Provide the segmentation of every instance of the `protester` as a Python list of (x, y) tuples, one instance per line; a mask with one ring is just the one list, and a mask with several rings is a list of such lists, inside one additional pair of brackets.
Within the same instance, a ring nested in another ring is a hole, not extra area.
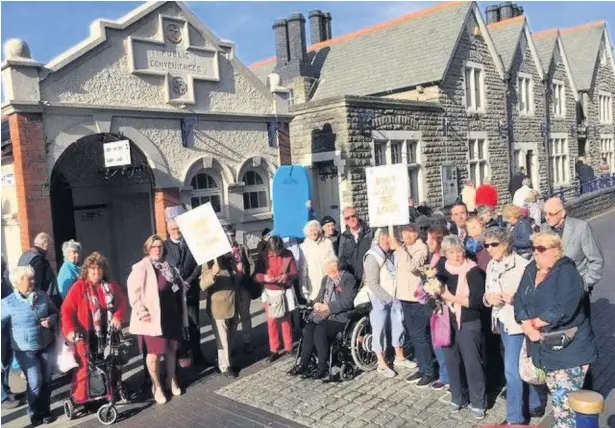
[(436, 366), (432, 350), (430, 335), (430, 324), (431, 308), (419, 302), (418, 291), (422, 278), (419, 269), (424, 266), (428, 255), (428, 249), (426, 245), (419, 237), (418, 227), (412, 224), (402, 227), (401, 232), (402, 244), (398, 243), (394, 237), (389, 238), (391, 248), (394, 252), (394, 259), (396, 267), (397, 283), (394, 296), (401, 304), (405, 329), (405, 339), (412, 344), (419, 370), (405, 379), (407, 383), (415, 383), (417, 387), (422, 388), (427, 387), (436, 380)]
[(266, 253), (258, 259), (255, 268), (256, 280), (264, 286), (263, 297), (266, 312), (270, 350), (268, 361), (273, 362), (281, 356), (280, 331), (281, 326), (284, 349), (289, 354), (293, 349), (293, 341), (292, 326), (289, 313), (295, 308), (295, 299), (293, 284), (298, 274), (297, 266), (292, 253), (284, 248), (284, 244), (281, 238), (277, 236), (273, 236), (269, 239)]
[(468, 257), (475, 261), (482, 271), (486, 271), (487, 266), (491, 258), (490, 254), (484, 247), (484, 237), (483, 235), (485, 228), (478, 216), (471, 216), (466, 220), (467, 231), (470, 238), (467, 240), (465, 248), (468, 254)]
[(267, 227), (265, 227), (261, 233), (261, 239), (257, 245), (256, 250), (257, 257), (258, 257), (265, 251), (267, 247), (267, 243), (271, 235), (271, 229)]
[(477, 207), (477, 215), (480, 220), (484, 226), (484, 228), (497, 227), (498, 223), (495, 217), (494, 209), (490, 207), (485, 205), (480, 205), (482, 206)]
[(601, 160), (599, 168), (599, 173), (601, 177), (608, 177), (611, 173), (611, 169), (606, 157), (602, 157)]
[(56, 419), (51, 415), (50, 406), (52, 371), (55, 336), (53, 330), (58, 325), (58, 312), (50, 297), (44, 290), (35, 289), (35, 273), (33, 268), (29, 266), (18, 266), (10, 272), (10, 281), (15, 291), (1, 301), (1, 320), (2, 332), (8, 331), (11, 338), (11, 344), (15, 358), (26, 375), (28, 408), (27, 412), (32, 426), (51, 423)]
[(314, 301), (320, 292), (323, 277), (327, 274), (327, 261), (335, 257), (335, 254), (332, 242), (323, 236), (320, 224), (317, 220), (311, 220), (304, 226), (304, 233), (306, 238), (300, 246), (299, 277), (300, 290), (303, 297), (309, 302)]
[(349, 321), (348, 312), (353, 309), (353, 302), (358, 290), (357, 280), (349, 273), (342, 270), (338, 259), (334, 258), (326, 260), (326, 275), (322, 280), (319, 292), (315, 299), (314, 311), (309, 318), (308, 322), (303, 330), (303, 339), (299, 364), (289, 371), (290, 375), (308, 375), (308, 365), (315, 347), (318, 360), (317, 370), (312, 379), (323, 379), (329, 376), (328, 368), (330, 348), (330, 344), (334, 337), (345, 328), (345, 324)]
[(456, 413), (462, 408), (470, 404), (472, 417), (480, 420), (484, 418), (486, 406), (486, 381), (483, 363), (483, 351), (485, 344), (485, 340), (481, 323), (482, 309), (482, 300), (485, 289), (485, 282), (483, 273), (474, 262), (466, 258), (464, 248), (457, 238), (452, 236), (448, 236), (443, 239), (442, 246), (443, 253), (446, 257), (446, 261), (439, 274), (442, 282), (446, 287), (441, 297), (445, 303), (452, 307), (451, 319), (452, 341), (452, 346), (443, 349), (450, 381), (451, 401), (450, 408), (452, 413)]
[[(487, 267), (486, 276), (485, 294), (483, 300), (485, 306), (491, 308), (491, 328), (493, 332), (500, 335), (504, 350), (504, 369), (506, 380), (506, 398), (507, 414), (506, 419), (501, 425), (524, 425), (528, 420), (529, 415), (525, 414), (527, 385), (522, 382), (519, 371), (519, 359), (524, 336), (520, 325), (515, 322), (513, 301), (526, 267), (529, 262), (513, 251), (513, 237), (510, 232), (502, 228), (493, 227), (488, 229), (484, 232), (485, 246), (492, 258)], [(540, 396), (536, 387), (529, 385), (529, 403), (530, 415), (535, 415), (543, 411)]]
[(78, 279), (81, 272), (80, 259), (82, 248), (80, 243), (73, 240), (68, 241), (63, 243), (62, 249), (64, 260), (58, 274), (57, 278), (59, 293), (64, 300), (71, 288)]
[(579, 179), (580, 187), (580, 193), (582, 194), (587, 193), (592, 191), (592, 183), (595, 178), (595, 174), (593, 168), (585, 163), (584, 157), (579, 157), (579, 158), (575, 165), (576, 171)]
[(201, 288), (206, 292), (206, 310), (212, 321), (212, 328), (216, 339), (219, 371), (225, 376), (232, 379), (237, 377), (231, 361), (232, 354), (231, 349), (238, 323), (236, 307), (236, 301), (239, 288), (236, 271), (236, 261), (232, 253), (220, 257), (203, 265), (200, 283)]
[(121, 286), (107, 280), (108, 264), (107, 260), (102, 254), (95, 252), (85, 259), (80, 276), (68, 293), (62, 307), (61, 315), (63, 336), (70, 342), (75, 342), (75, 349), (78, 366), (71, 389), (74, 400), (78, 402), (90, 399), (90, 367), (91, 359), (96, 357), (103, 358), (111, 330), (120, 331), (127, 312), (127, 299)]
[(513, 204), (521, 208), (524, 208), (526, 199), (531, 192), (533, 191), (531, 187), (531, 180), (528, 178), (524, 178), (522, 181), (522, 186), (515, 191), (512, 201)]
[[(449, 232), (446, 226), (440, 226), (436, 225), (431, 227), (428, 232), (428, 237), (427, 244), (429, 251), (429, 267), (441, 269), (445, 259), (441, 256), (441, 245), (444, 237), (449, 235)], [(431, 388), (435, 390), (441, 390), (449, 387), (449, 379), (444, 357), (443, 348), (439, 347), (434, 348), (436, 358), (439, 368), (439, 377), (436, 382), (432, 383)]]
[(466, 205), (468, 212), (474, 212), (476, 208), (476, 190), (475, 185), (473, 180), (468, 179), (464, 183), (463, 188), (461, 192), (461, 201)]
[(476, 206), (484, 205), (488, 206), (494, 210), (498, 204), (498, 191), (496, 187), (490, 183), (490, 179), (485, 179), (484, 183), (476, 190)]
[[(568, 397), (571, 392), (581, 390), (590, 365), (597, 361), (597, 346), (588, 315), (583, 309), (583, 280), (573, 261), (564, 255), (564, 244), (558, 234), (553, 232), (536, 233), (532, 238), (534, 258), (526, 268), (514, 300), (515, 317), (529, 340), (529, 351), (535, 366), (546, 370), (546, 382), (551, 394), (554, 411), (555, 426), (572, 428), (576, 427), (575, 414), (568, 406)], [(566, 341), (562, 341), (562, 336), (568, 337)]]
[(531, 242), (530, 238), (533, 232), (530, 222), (522, 215), (521, 210), (517, 205), (509, 204), (504, 207), (502, 212), (504, 220), (510, 225), (513, 239), (513, 248), (516, 253), (527, 259), (531, 258)]
[(410, 224), (416, 222), (416, 219), (421, 215), (415, 206), (416, 205), (414, 200), (411, 196), (408, 199), (409, 220)]
[(201, 268), (196, 262), (177, 224), (173, 219), (167, 221), (167, 230), (169, 237), (164, 242), (164, 246), (165, 260), (178, 271), (181, 278), (189, 286), (186, 296), (187, 312), (188, 318), (189, 342), (186, 344), (192, 355), (192, 363), (198, 366), (205, 366), (206, 362), (202, 352), (200, 338), (200, 298), (199, 279), (201, 272)]
[(431, 215), (431, 220), (430, 227), (439, 226), (441, 226), (445, 228), (446, 228), (449, 232), (452, 225), (448, 222), (444, 214), (440, 211), (436, 211)]
[(515, 174), (510, 180), (508, 189), (510, 194), (510, 196), (514, 198), (515, 192), (523, 186), (523, 182), (527, 177), (525, 173), (525, 169), (522, 165)]
[(143, 248), (144, 258), (133, 266), (127, 281), (129, 298), (132, 309), (130, 323), (130, 334), (139, 335), (139, 343), (142, 351), (146, 353), (147, 368), (152, 381), (152, 391), (155, 401), (159, 404), (163, 404), (167, 401), (160, 378), (160, 358), (164, 356), (166, 367), (167, 382), (173, 396), (179, 396), (182, 392), (176, 376), (176, 355), (184, 338), (183, 329), (188, 329), (188, 317), (186, 299), (187, 286), (176, 269), (165, 260), (163, 240), (157, 235), (152, 235), (145, 242)]
[(468, 210), (464, 203), (458, 202), (452, 206), (451, 211), (451, 218), (454, 223), (450, 229), (452, 235), (457, 235), (459, 240), (464, 246), (469, 238), (466, 228), (466, 221), (468, 217)]
[(428, 217), (424, 215), (420, 215), (416, 220), (416, 224), (415, 224), (418, 229), (419, 234), (419, 238), (425, 243), (427, 239), (427, 233), (432, 224), (432, 220)]
[(358, 218), (355, 208), (351, 207), (346, 207), (343, 211), (343, 215), (346, 225), (346, 230), (342, 233), (339, 244), (338, 255), (343, 269), (349, 272), (359, 280), (363, 277), (363, 260), (365, 255), (372, 245), (373, 233), (367, 224)]
[(336, 221), (330, 216), (324, 216), (320, 223), (323, 233), (324, 237), (328, 239), (332, 242), (335, 254), (339, 253), (338, 252), (339, 246), (339, 234), (336, 228)]
[(17, 263), (18, 266), (30, 266), (34, 269), (35, 275), (35, 287), (47, 293), (56, 308), (61, 306), (62, 300), (58, 288), (56, 276), (47, 258), (47, 253), (50, 243), (50, 236), (46, 233), (39, 233), (34, 240), (33, 247), (22, 254)]

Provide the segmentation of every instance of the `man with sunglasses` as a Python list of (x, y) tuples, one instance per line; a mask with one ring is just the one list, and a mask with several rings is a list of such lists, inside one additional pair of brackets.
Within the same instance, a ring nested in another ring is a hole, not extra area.
[(371, 247), (373, 236), (373, 232), (369, 226), (363, 221), (358, 218), (355, 207), (346, 207), (343, 211), (343, 216), (346, 226), (346, 230), (340, 235), (339, 243), (338, 258), (343, 269), (353, 274), (360, 281), (363, 275), (363, 260), (366, 253)]

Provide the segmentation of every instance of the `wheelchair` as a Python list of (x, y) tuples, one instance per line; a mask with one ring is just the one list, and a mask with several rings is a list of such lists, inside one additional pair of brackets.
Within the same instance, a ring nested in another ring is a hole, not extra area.
[[(344, 329), (331, 340), (328, 365), (329, 373), (329, 381), (346, 381), (351, 380), (361, 371), (367, 372), (375, 370), (377, 365), (377, 358), (372, 349), (372, 340), (371, 325), (369, 320), (370, 304), (365, 304), (353, 309), (348, 313), (349, 321), (345, 324)], [(302, 328), (306, 325), (313, 308), (309, 306), (301, 306), (300, 309)], [(314, 349), (307, 367), (310, 374), (317, 370), (318, 358)], [(295, 366), (299, 364), (303, 342), (302, 336), (296, 351)]]

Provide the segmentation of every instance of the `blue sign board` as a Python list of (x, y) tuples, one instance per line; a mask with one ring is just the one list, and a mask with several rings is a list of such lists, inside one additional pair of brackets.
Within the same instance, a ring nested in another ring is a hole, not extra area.
[(282, 237), (299, 238), (304, 238), (303, 228), (310, 217), (311, 188), (308, 170), (305, 167), (284, 165), (279, 168), (276, 172), (273, 179), (273, 196), (272, 194), (274, 230), (273, 233)]

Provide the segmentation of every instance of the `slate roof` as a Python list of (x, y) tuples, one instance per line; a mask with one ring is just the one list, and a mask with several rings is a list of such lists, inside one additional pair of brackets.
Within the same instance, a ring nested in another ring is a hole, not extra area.
[(532, 37), (536, 48), (537, 54), (542, 65), (545, 73), (549, 71), (548, 70), (552, 60), (557, 40), (558, 32), (557, 30), (552, 30), (534, 34)]
[(488, 29), (495, 45), (496, 49), (500, 55), (506, 71), (510, 70), (523, 28), (525, 21), (525, 16), (519, 16), (514, 18), (502, 21), (488, 25)]
[[(334, 39), (319, 43), (308, 48), (310, 60), (313, 66), (320, 69), (320, 82), (311, 100), (315, 100), (344, 95), (373, 95), (396, 89), (410, 87), (442, 80), (454, 51), (467, 16), (472, 7), (472, 2), (460, 2), (456, 3), (445, 3)], [(250, 67), (262, 81), (275, 69), (275, 59), (263, 61)]]
[(600, 46), (605, 30), (605, 25), (604, 20), (578, 27), (562, 30), (560, 31), (562, 42), (568, 58), (572, 75), (578, 90), (589, 90), (591, 86)]

